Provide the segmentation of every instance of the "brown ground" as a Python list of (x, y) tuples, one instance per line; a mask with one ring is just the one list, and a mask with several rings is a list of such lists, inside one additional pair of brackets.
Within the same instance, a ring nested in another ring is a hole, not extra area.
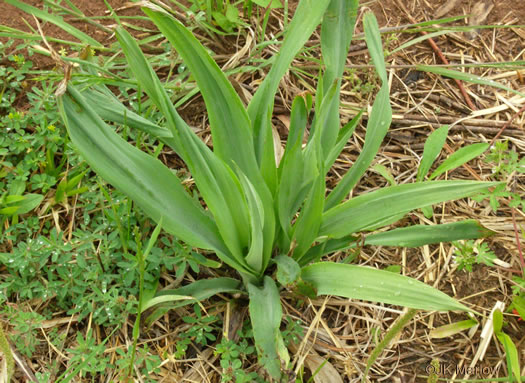
[[(405, 68), (394, 67), (390, 68), (394, 76), (392, 86), (392, 100), (395, 118), (385, 146), (377, 161), (388, 167), (402, 182), (412, 177), (417, 164), (414, 152), (421, 156), (423, 140), (432, 130), (444, 123), (450, 123), (471, 113), (454, 83), (431, 74), (424, 74), (411, 78)], [(344, 381), (358, 381), (374, 345), (372, 333), (378, 328), (383, 334), (399, 315), (401, 309), (331, 298), (316, 300), (296, 310), (294, 298), (285, 298), (285, 311), (315, 330), (309, 338), (309, 358), (317, 354), (327, 359)], [(455, 271), (451, 266), (449, 246), (432, 246), (427, 249), (432, 261), (430, 268), (425, 261), (425, 249), (400, 250), (367, 248), (361, 252), (358, 262), (383, 268), (392, 264), (401, 264), (405, 274), (435, 285), (443, 291), (466, 302), (482, 313), (488, 314), (497, 300), (509, 304), (511, 271), (477, 265), (472, 273)], [(431, 313), (421, 313), (406, 327), (402, 333), (380, 357), (371, 372), (371, 381), (427, 382), (425, 368), (435, 357), (444, 365), (468, 366), (479, 345), (480, 330), (471, 335), (464, 334), (442, 339), (430, 339), (428, 331), (438, 326), (465, 319), (466, 315)], [(476, 38), (470, 39), (461, 33), (439, 37), (434, 40), (451, 62), (483, 62), (524, 60), (525, 29), (483, 29)], [(492, 214), (485, 204), (459, 202), (436, 208), (436, 215), (443, 223), (461, 218), (477, 218), (499, 234), (486, 241), (500, 258), (516, 269), (520, 268), (509, 207), (504, 207), (499, 217)], [(490, 141), (503, 125), (515, 113), (507, 110), (487, 114), (454, 127), (448, 144), (454, 150), (468, 143)], [(494, 0), (494, 6), (485, 24), (525, 24), (525, 2), (517, 0)], [(411, 24), (409, 17), (399, 6), (399, 0), (383, 0), (369, 5), (378, 17), (380, 28)], [(290, 76), (283, 80), (283, 89), (277, 102), (275, 123), (281, 133), (287, 130), (282, 122), (294, 96), (305, 89), (311, 81), (299, 82), (296, 77)], [(389, 58), (388, 64), (440, 63), (428, 44), (423, 42)], [(500, 345), (493, 339), (484, 360), (475, 366), (495, 368), (492, 375), (470, 375), (471, 379), (507, 376), (504, 356)], [(508, 99), (513, 95), (475, 85), (465, 85), (479, 110), (502, 104), (497, 94)], [(447, 1), (402, 0), (409, 14), (419, 22), (434, 19), (436, 10)], [(164, 373), (198, 377), (198, 370), (212, 382), (220, 381), (218, 374), (205, 363), (168, 365), (164, 366)], [(521, 360), (521, 366), (525, 365), (525, 323), (508, 314), (506, 331), (517, 345)], [(22, 17), (34, 26), (34, 21), (12, 6), (2, 3), (0, 7), (0, 24), (27, 30)], [(349, 63), (363, 82), (370, 80), (371, 72), (358, 66), (369, 63), (361, 40), (355, 41)], [(356, 107), (363, 107), (371, 96), (355, 93), (349, 85), (342, 107), (343, 121), (355, 114)], [(524, 151), (523, 116), (519, 116), (503, 134), (520, 153)], [(194, 126), (205, 124), (206, 118), (202, 101), (197, 97), (181, 110)], [(525, 86), (515, 70), (499, 71), (488, 69), (475, 72), (487, 76), (503, 72), (501, 81), (514, 88), (524, 90)], [(237, 46), (233, 40), (207, 41), (221, 57), (223, 64), (227, 59), (227, 53), (245, 44), (242, 37)], [(76, 3), (86, 15), (102, 15), (106, 10), (103, 0), (80, 1)], [(343, 160), (354, 161), (365, 133), (362, 127), (353, 138), (343, 156)], [(105, 33), (85, 23), (77, 22), (73, 24), (106, 45), (114, 40)], [(472, 0), (459, 3), (442, 17), (469, 14), (477, 2)], [(370, 171), (358, 192), (385, 185), (385, 180)], [(491, 169), (480, 161), (473, 161), (470, 168), (480, 178), (488, 177)], [(45, 24), (43, 30), (46, 35), (68, 39), (72, 39), (53, 25)], [(391, 50), (414, 36), (397, 33), (397, 39), (390, 39), (387, 48)], [(244, 75), (235, 78), (247, 90), (253, 90), (255, 77)], [(49, 58), (33, 57), (36, 67), (48, 69), (54, 65)], [(473, 178), (472, 174), (462, 167), (451, 175), (456, 178)], [(277, 32), (280, 13), (275, 10), (269, 32)], [(345, 171), (348, 161), (340, 161), (335, 170), (340, 174)], [(125, 4), (126, 0), (111, 0), (110, 4), (116, 8)], [(411, 218), (415, 224), (424, 220), (419, 213)], [(523, 177), (514, 179), (523, 192)], [(41, 1), (25, 0), (25, 2), (41, 6)], [(308, 62), (297, 60), (296, 67), (305, 66)], [(315, 319), (318, 310), (323, 311), (322, 319)], [(518, 223), (523, 225), (523, 215), (517, 214)], [(209, 359), (210, 355), (204, 351), (199, 357)], [(249, 59), (243, 56), (237, 65), (241, 65)], [(363, 31), (359, 22), (356, 34)], [(137, 8), (125, 11), (137, 14)], [(454, 378), (469, 378), (460, 374)], [(463, 20), (456, 25), (466, 25)], [(41, 355), (47, 361), (48, 355)]]

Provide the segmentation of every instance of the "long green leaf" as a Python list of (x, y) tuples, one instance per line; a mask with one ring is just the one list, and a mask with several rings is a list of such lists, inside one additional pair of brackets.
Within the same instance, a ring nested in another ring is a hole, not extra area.
[(253, 182), (255, 174), (259, 174), (254, 152), (253, 138), (248, 115), (238, 95), (221, 70), (198, 40), (177, 20), (168, 14), (156, 12), (144, 7), (144, 11), (151, 19), (180, 55), (184, 63), (189, 69), (197, 83), (206, 105), (213, 140), (214, 152), (232, 168), (230, 161), (235, 162)]
[(320, 262), (308, 266), (302, 269), (301, 277), (304, 281), (310, 283), (317, 291), (317, 295), (336, 295), (349, 298), (392, 304), (418, 309), (443, 311), (454, 310), (473, 311), (442, 292), (414, 279), (387, 271), (361, 266), (324, 262)]
[(335, 144), (329, 152), (326, 158), (325, 163), (324, 169), (325, 175), (337, 159), (355, 130), (361, 118), (363, 111), (360, 111), (357, 115), (344, 126), (339, 132), (339, 134)]
[(417, 182), (422, 181), (427, 174), (436, 158), (437, 158), (443, 147), (445, 143), (448, 134), (449, 126), (442, 126), (431, 133), (425, 143), (423, 152), (423, 156), (417, 172)]
[(286, 359), (285, 350), (280, 330), (279, 330), (282, 317), (282, 310), (279, 292), (275, 283), (269, 276), (264, 277), (264, 286), (260, 288), (251, 284), (247, 285), (250, 299), (249, 305), (249, 309), (255, 343), (259, 356), (259, 360), (268, 371), (271, 376), (277, 379), (281, 376), (280, 357)]
[(297, 53), (304, 45), (319, 23), (329, 3), (329, 0), (303, 0), (298, 5), (293, 18), (288, 28), (281, 48), (274, 61), (271, 69), (256, 92), (248, 107), (248, 113), (252, 123), (256, 156), (266, 181), (269, 185), (270, 189), (275, 191), (275, 166), (271, 122), (275, 94), (281, 79), (289, 68), (292, 61)]
[(483, 227), (476, 220), (465, 220), (459, 222), (437, 225), (418, 225), (402, 228), (392, 230), (367, 236), (365, 239), (365, 245), (416, 247), (443, 242), (450, 242), (458, 240), (475, 239), (489, 236), (495, 233)]
[(375, 68), (383, 84), (388, 82), (384, 55), (379, 28), (375, 15), (371, 12), (367, 12), (364, 16), (363, 21), (365, 32), (365, 38), (370, 55)]
[(27, 4), (21, 1), (15, 0), (4, 0), (6, 4), (10, 4), (20, 9), (25, 12), (57, 26), (78, 39), (82, 42), (96, 48), (102, 46), (99, 42), (63, 20), (61, 16), (52, 15), (45, 11), (39, 9), (33, 6)]
[(290, 121), (290, 130), (286, 146), (285, 152), (281, 161), (279, 171), (279, 185), (277, 193), (277, 203), (279, 220), (284, 234), (288, 242), (291, 234), (291, 222), (294, 215), (300, 207), (311, 186), (314, 179), (317, 175), (315, 168), (306, 164), (302, 152), (302, 140), (307, 121), (307, 113), (305, 101), (303, 97), (298, 96), (293, 100)]
[(365, 37), (371, 57), (377, 72), (382, 81), (382, 85), (376, 97), (368, 120), (364, 146), (358, 158), (349, 171), (345, 174), (343, 178), (329, 195), (326, 201), (325, 209), (332, 208), (341, 202), (349, 193), (369, 167), (373, 159), (377, 153), (390, 125), (392, 118), (392, 110), (390, 105), (389, 92), (386, 69), (380, 35), (377, 21), (372, 13), (366, 13), (364, 19), (365, 33)]
[(265, 266), (264, 251), (264, 237), (263, 233), (264, 217), (264, 209), (263, 204), (253, 185), (241, 171), (239, 174), (240, 180), (247, 202), (250, 220), (251, 234), (250, 246), (247, 254), (246, 255), (246, 262), (257, 272), (261, 273), (264, 271), (263, 267)]
[(222, 293), (233, 292), (239, 292), (242, 284), (237, 280), (230, 278), (223, 277), (219, 278), (198, 280), (190, 284), (176, 289), (162, 290), (157, 293), (155, 297), (145, 302), (142, 308), (142, 312), (156, 305), (174, 302), (168, 309), (172, 309), (183, 305), (210, 298), (211, 296)]
[(319, 231), (325, 201), (324, 197), (325, 193), (325, 181), (323, 175), (319, 175), (316, 180), (302, 210), (300, 215), (294, 227), (294, 231), (293, 238), (297, 244), (293, 253), (293, 258), (297, 260), (303, 256), (315, 240)]
[(322, 256), (326, 254), (330, 254), (339, 251), (359, 246), (363, 241), (359, 242), (360, 238), (348, 235), (342, 238), (329, 239), (316, 245), (311, 247), (298, 262), (302, 267), (307, 265), (312, 262), (316, 262), (320, 261)]
[(507, 363), (507, 368), (509, 372), (513, 379), (517, 382), (523, 381), (520, 376), (519, 354), (515, 344), (512, 340), (512, 338), (503, 332), (498, 332), (496, 336), (503, 346), (505, 350), (505, 354)]
[[(174, 148), (181, 156), (187, 165), (203, 198), (214, 217), (219, 231), (227, 247), (238, 262), (246, 267), (244, 249), (249, 247), (250, 239), (250, 227), (248, 209), (238, 178), (226, 163), (216, 156), (190, 129), (177, 113), (160, 81), (130, 34), (123, 29), (118, 28), (116, 34), (127, 58), (131, 69), (140, 85), (166, 117), (167, 126), (173, 134), (173, 138), (162, 138), (166, 143), (172, 144)], [(273, 225), (268, 230), (273, 232)]]
[(525, 93), (516, 90), (493, 80), (484, 79), (482, 77), (463, 72), (445, 68), (440, 67), (436, 67), (424, 65), (417, 65), (416, 70), (420, 71), (424, 71), (437, 74), (443, 76), (460, 80), (477, 84), (490, 86), (505, 90), (519, 95), (522, 97), (525, 97)]
[(114, 122), (135, 128), (157, 137), (173, 137), (173, 134), (167, 129), (159, 126), (126, 108), (121, 102), (114, 98), (95, 90), (86, 89), (82, 91), (82, 94), (86, 100), (90, 103), (97, 114), (104, 120)]
[(388, 187), (356, 197), (325, 212), (323, 216), (323, 220), (319, 235), (338, 238), (370, 227), (398, 214), (404, 214), (416, 209), (442, 202), (471, 196), (498, 184), (497, 182), (457, 181), (431, 181), (425, 182)]
[(220, 253), (229, 254), (219, 234), (216, 224), (184, 189), (176, 176), (159, 161), (149, 156), (122, 139), (97, 116), (91, 107), (73, 86), (69, 84), (67, 93), (59, 99), (61, 112), (70, 136), (77, 149), (95, 171), (103, 178), (129, 196), (150, 216), (157, 221), (162, 217), (164, 229), (193, 246), (214, 250)]
[(337, 81), (337, 87), (336, 94), (330, 106), (330, 112), (323, 124), (322, 138), (321, 140), (323, 152), (325, 157), (330, 153), (337, 139), (340, 125), (339, 110), (339, 100), (341, 79), (346, 61), (349, 48), (353, 33), (357, 15), (358, 0), (331, 0), (329, 5), (324, 14), (321, 29), (321, 46), (323, 62), (325, 66), (325, 71), (323, 75), (323, 79), (321, 83), (323, 87), (322, 94), (326, 94), (333, 83)]
[(367, 171), (381, 144), (391, 123), (392, 115), (391, 111), (388, 86), (384, 86), (379, 91), (374, 102), (367, 126), (365, 137), (365, 143), (359, 157), (333, 190), (328, 196), (325, 208), (326, 210), (335, 206), (343, 200), (357, 183), (363, 174)]
[[(206, 104), (213, 138), (214, 153), (233, 169), (232, 162), (240, 169), (253, 185), (262, 202), (264, 209), (264, 257), (266, 266), (270, 258), (275, 228), (275, 220), (272, 196), (259, 171), (255, 155), (251, 125), (248, 115), (239, 97), (220, 69), (197, 39), (179, 22), (169, 15), (145, 9), (145, 13), (151, 18), (179, 53), (190, 70), (198, 85)], [(200, 150), (204, 152), (206, 162), (210, 163), (212, 174), (216, 174), (219, 188), (211, 189), (213, 194), (220, 189), (225, 197), (226, 204), (235, 214), (236, 219), (233, 223), (241, 234), (248, 226), (247, 221), (246, 207), (235, 207), (236, 196), (223, 186), (227, 183), (227, 175), (220, 176), (222, 167), (217, 161), (211, 161), (211, 157), (199, 141)], [(206, 197), (203, 192), (206, 201), (214, 195)], [(224, 226), (220, 225), (220, 229), (225, 231)]]
[(354, 248), (364, 245), (391, 246), (416, 247), (443, 242), (447, 242), (464, 239), (473, 239), (487, 237), (494, 234), (494, 232), (481, 226), (476, 220), (466, 220), (459, 222), (432, 226), (424, 225), (420, 225), (396, 229), (384, 232), (368, 235), (361, 239), (357, 237), (350, 235), (340, 238), (329, 239), (321, 243), (310, 248), (300, 261), (301, 266), (304, 266), (311, 262), (320, 260), (323, 255)]
[(458, 150), (452, 154), (430, 175), (429, 179), (433, 179), (446, 172), (452, 170), (477, 157), (487, 150), (490, 144), (487, 143), (477, 143), (462, 148)]

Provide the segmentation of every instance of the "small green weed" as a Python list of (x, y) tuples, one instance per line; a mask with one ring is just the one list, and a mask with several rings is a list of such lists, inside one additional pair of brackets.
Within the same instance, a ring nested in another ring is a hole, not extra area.
[(69, 362), (70, 368), (76, 365), (82, 365), (79, 374), (82, 378), (88, 375), (94, 376), (106, 370), (110, 365), (109, 361), (110, 359), (108, 355), (104, 355), (105, 345), (103, 344), (97, 344), (96, 339), (94, 338), (92, 329), (89, 329), (84, 337), (79, 331), (76, 338), (76, 347), (65, 350), (72, 356)]
[(182, 318), (183, 322), (190, 325), (186, 331), (181, 333), (177, 342), (175, 356), (177, 358), (182, 358), (186, 355), (189, 345), (193, 342), (205, 347), (210, 341), (214, 342), (220, 329), (217, 323), (219, 319), (216, 315), (209, 315), (203, 316), (202, 311), (199, 305), (195, 304), (193, 307), (194, 312), (194, 316), (189, 315)]
[[(142, 381), (149, 383), (158, 382), (150, 376), (161, 371), (159, 367), (162, 361), (158, 355), (153, 355), (150, 351), (149, 347), (145, 344), (136, 348), (135, 354), (133, 354), (131, 349), (127, 351), (120, 348), (116, 350), (116, 351), (119, 356), (115, 364), (119, 371), (127, 371), (131, 360), (134, 360), (134, 365), (138, 367), (142, 375)], [(121, 380), (126, 381), (127, 377), (123, 376), (119, 376)]]
[(497, 258), (493, 251), (491, 251), (486, 243), (477, 243), (473, 240), (466, 241), (457, 241), (453, 243), (456, 248), (455, 253), (455, 261), (458, 266), (458, 270), (465, 270), (472, 273), (472, 266), (476, 264), (484, 264), (488, 266), (494, 266), (493, 260)]
[[(509, 145), (508, 141), (497, 141), (486, 156), (484, 161), (492, 166), (492, 178), (498, 180), (506, 180), (510, 177), (525, 173), (525, 157), (520, 157), (518, 153), (513, 149), (509, 149)], [(510, 191), (506, 185), (502, 184), (497, 186), (490, 192), (486, 192), (472, 198), (478, 202), (488, 197), (491, 208), (495, 213), (500, 207), (500, 203), (501, 199), (507, 199), (509, 202), (509, 207), (518, 208), (525, 212), (525, 200), (522, 199), (522, 195), (514, 190)]]
[(37, 334), (40, 327), (45, 318), (38, 313), (30, 311), (24, 311), (7, 305), (1, 314), (6, 316), (8, 323), (12, 326), (12, 330), (10, 331), (8, 336), (14, 344), (17, 351), (30, 358), (36, 350), (37, 347), (41, 342)]
[(241, 335), (241, 339), (237, 342), (223, 338), (220, 343), (216, 346), (215, 355), (220, 355), (220, 366), (222, 367), (223, 371), (221, 375), (221, 382), (238, 382), (236, 383), (259, 382), (264, 380), (255, 372), (246, 372), (243, 368), (248, 357), (256, 355), (254, 346), (250, 345), (247, 339)]

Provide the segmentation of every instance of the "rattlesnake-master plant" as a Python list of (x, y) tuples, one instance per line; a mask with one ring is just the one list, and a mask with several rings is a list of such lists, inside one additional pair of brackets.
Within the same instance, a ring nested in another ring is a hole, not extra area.
[[(365, 143), (357, 160), (332, 191), (326, 190), (325, 177), (358, 123), (359, 115), (340, 129), (339, 98), (341, 79), (356, 17), (358, 0), (303, 0), (299, 4), (271, 69), (246, 108), (226, 77), (196, 38), (178, 21), (162, 10), (146, 8), (145, 12), (175, 48), (195, 79), (206, 104), (213, 142), (213, 151), (197, 137), (176, 111), (162, 84), (130, 34), (120, 27), (116, 32), (134, 78), (165, 117), (165, 125), (160, 127), (124, 108), (104, 86), (69, 85), (60, 102), (63, 117), (74, 145), (96, 172), (131, 198), (155, 221), (162, 221), (162, 228), (193, 247), (212, 251), (223, 263), (236, 271), (239, 279), (223, 278), (200, 280), (176, 290), (162, 291), (142, 306), (142, 310), (156, 306), (157, 312), (191, 301), (186, 298), (203, 299), (217, 293), (239, 291), (247, 293), (254, 338), (261, 362), (272, 376), (278, 377), (289, 359), (280, 331), (282, 313), (279, 291), (284, 288), (320, 295), (327, 294), (386, 303), (427, 310), (469, 310), (465, 306), (439, 291), (419, 281), (390, 272), (361, 266), (320, 261), (322, 255), (362, 243), (353, 235), (368, 231), (364, 244), (412, 246), (483, 236), (488, 232), (473, 220), (444, 225), (418, 226), (374, 233), (376, 229), (393, 223), (412, 210), (478, 193), (494, 184), (469, 181), (432, 181), (388, 187), (345, 200), (371, 163), (392, 121), (387, 76), (376, 18), (370, 13), (364, 16), (365, 35), (370, 55), (382, 84), (369, 115)], [(302, 144), (313, 100), (310, 95), (297, 96), (292, 105), (289, 134), (282, 160), (276, 165), (271, 123), (274, 99), (279, 83), (295, 56), (321, 21), (322, 72), (315, 98), (315, 115), (310, 124), (307, 145)], [(206, 209), (187, 192), (176, 175), (159, 161), (122, 139), (103, 120), (126, 124), (152, 134), (175, 151), (187, 164)]]

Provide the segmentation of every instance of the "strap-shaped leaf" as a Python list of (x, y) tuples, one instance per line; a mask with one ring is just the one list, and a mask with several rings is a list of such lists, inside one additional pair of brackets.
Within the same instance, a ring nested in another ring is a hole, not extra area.
[(162, 217), (164, 229), (193, 246), (208, 249), (212, 249), (224, 254), (228, 252), (219, 234), (216, 224), (184, 189), (176, 176), (160, 162), (128, 143), (120, 137), (98, 117), (91, 107), (73, 86), (69, 84), (67, 93), (60, 100), (61, 112), (70, 136), (77, 149), (88, 163), (100, 176), (134, 200), (150, 217), (157, 221)]
[[(275, 231), (275, 215), (272, 196), (261, 175), (256, 163), (252, 143), (249, 119), (237, 95), (220, 70), (197, 40), (180, 23), (169, 16), (148, 10), (144, 10), (164, 32), (167, 28), (166, 35), (177, 49), (192, 72), (207, 103), (212, 132), (215, 131), (214, 147), (219, 156), (215, 155), (191, 130), (180, 117), (175, 110), (156, 75), (145, 60), (140, 50), (129, 34), (123, 30), (118, 30), (117, 34), (139, 83), (163, 113), (170, 127), (178, 132), (173, 139), (163, 139), (164, 142), (171, 143), (178, 153), (182, 151), (181, 155), (193, 174), (196, 183), (210, 209), (214, 213), (219, 229), (225, 238), (227, 244), (236, 257), (241, 257), (244, 263), (244, 254), (238, 254), (241, 250), (248, 247), (250, 242), (248, 209), (238, 179), (229, 168), (233, 161), (254, 186), (264, 206), (264, 268), (269, 263)], [(141, 68), (134, 62), (141, 62)]]
[(427, 174), (436, 158), (437, 158), (443, 147), (446, 141), (446, 139), (449, 130), (449, 126), (442, 126), (430, 134), (425, 143), (422, 157), (421, 162), (418, 169), (416, 181), (422, 181)]
[(339, 99), (341, 79), (346, 61), (349, 48), (353, 33), (357, 15), (358, 0), (331, 0), (330, 4), (326, 10), (321, 27), (321, 44), (323, 63), (325, 67), (322, 84), (323, 88), (322, 94), (326, 94), (333, 83), (337, 81), (337, 87), (336, 94), (330, 106), (330, 112), (323, 124), (322, 141), (322, 145), (324, 156), (331, 152), (338, 136), (340, 126), (339, 107)]
[(365, 238), (365, 245), (371, 245), (392, 246), (415, 247), (442, 242), (450, 242), (460, 240), (474, 239), (486, 237), (494, 234), (494, 232), (485, 228), (478, 222), (474, 220), (465, 220), (463, 221), (438, 225), (416, 225), (404, 228), (401, 228), (370, 235)]
[(339, 133), (336, 142), (329, 152), (326, 158), (325, 163), (324, 169), (326, 174), (337, 159), (341, 153), (349, 139), (351, 137), (361, 118), (363, 111), (361, 111), (351, 120), (345, 124), (343, 128), (339, 130)]
[(284, 358), (288, 355), (281, 355), (287, 352), (283, 345), (282, 337), (279, 329), (282, 317), (282, 310), (279, 292), (275, 283), (269, 276), (264, 277), (264, 286), (260, 288), (251, 284), (247, 285), (250, 300), (249, 305), (249, 310), (255, 343), (259, 356), (260, 363), (265, 367), (272, 377), (278, 379), (281, 375), (280, 361), (278, 357)]
[(271, 69), (256, 92), (248, 107), (248, 113), (252, 122), (255, 150), (258, 162), (264, 174), (267, 184), (276, 183), (272, 179), (275, 167), (273, 144), (271, 129), (271, 119), (274, 102), (274, 97), (281, 79), (288, 70), (292, 61), (297, 53), (304, 45), (321, 20), (330, 0), (304, 0), (299, 3), (289, 27), (280, 50), (276, 57)]
[[(169, 302), (176, 302), (178, 303), (172, 304), (170, 308), (174, 308), (198, 301), (203, 300), (220, 293), (233, 292), (239, 292), (242, 284), (236, 279), (221, 277), (222, 278), (207, 279), (199, 280), (185, 286), (176, 289), (160, 290), (155, 297), (145, 302), (142, 311), (159, 304), (165, 304)], [(184, 300), (190, 300), (186, 302), (179, 302)]]
[(319, 229), (324, 208), (326, 187), (323, 169), (324, 167), (324, 159), (322, 145), (322, 130), (320, 121), (325, 121), (330, 112), (332, 103), (338, 88), (335, 82), (329, 89), (323, 100), (322, 104), (319, 109), (319, 118), (316, 122), (316, 126), (304, 151), (304, 164), (311, 169), (310, 172), (316, 174), (312, 187), (305, 201), (304, 206), (294, 226), (292, 240), (296, 242), (296, 246), (293, 254), (294, 259), (300, 259), (315, 240)]
[(433, 179), (446, 172), (452, 170), (477, 157), (487, 150), (490, 144), (487, 143), (476, 143), (459, 149), (448, 157), (447, 159), (443, 161), (441, 165), (430, 175), (429, 179)]
[(244, 249), (249, 247), (250, 239), (250, 227), (248, 209), (238, 178), (225, 162), (216, 156), (190, 129), (177, 113), (160, 81), (130, 34), (123, 29), (119, 28), (116, 33), (134, 75), (144, 91), (148, 94), (166, 118), (167, 126), (173, 134), (173, 138), (163, 138), (164, 141), (172, 144), (188, 166), (199, 190), (208, 207), (214, 216), (218, 229), (227, 247), (238, 262), (249, 269), (245, 261)]
[(234, 161), (252, 181), (255, 174), (259, 173), (254, 153), (253, 138), (248, 115), (238, 95), (221, 70), (198, 40), (177, 20), (167, 14), (153, 11), (145, 8), (144, 11), (175, 48), (196, 81), (205, 102), (209, 119), (215, 153), (231, 167), (230, 161)]
[(382, 85), (376, 97), (368, 120), (364, 146), (358, 158), (349, 171), (345, 174), (343, 178), (329, 195), (325, 205), (325, 209), (332, 208), (342, 201), (349, 193), (369, 167), (373, 159), (376, 155), (390, 125), (392, 118), (392, 112), (389, 97), (389, 91), (387, 79), (387, 75), (378, 24), (373, 13), (366, 13), (364, 17), (365, 37), (371, 57), (377, 72), (382, 81)]
[(117, 123), (135, 128), (157, 137), (173, 137), (172, 133), (167, 129), (157, 125), (128, 109), (119, 101), (115, 97), (111, 97), (99, 91), (87, 89), (82, 91), (83, 97), (90, 103), (97, 114), (104, 120)]
[(318, 173), (315, 168), (315, 164), (307, 166), (303, 157), (302, 148), (302, 140), (307, 121), (307, 113), (305, 101), (303, 97), (297, 96), (292, 104), (292, 110), (290, 120), (290, 130), (284, 155), (281, 161), (281, 165), (279, 169), (280, 177), (279, 187), (277, 195), (278, 211), (280, 223), (285, 235), (289, 239), (291, 228), (291, 222), (294, 215), (300, 207), (309, 191), (314, 180)]
[(57, 16), (25, 3), (21, 1), (15, 0), (4, 0), (6, 4), (10, 4), (20, 9), (25, 12), (55, 25), (81, 41), (94, 47), (101, 47), (101, 44), (96, 40), (91, 37), (78, 29), (74, 27), (69, 23), (65, 22), (61, 16)]
[(240, 292), (241, 286), (240, 281), (230, 278), (223, 277), (219, 278), (198, 280), (194, 282), (176, 289), (161, 290), (153, 297), (146, 300), (142, 309), (144, 311), (152, 307), (156, 306), (154, 310), (146, 319), (146, 324), (149, 325), (169, 311), (176, 308), (189, 304), (201, 301), (209, 298), (214, 295), (222, 293), (231, 293)]
[(351, 235), (340, 238), (329, 239), (321, 243), (310, 248), (303, 257), (299, 261), (300, 265), (304, 266), (311, 262), (319, 261), (323, 255), (354, 248), (364, 245), (415, 247), (442, 242), (449, 242), (459, 240), (474, 239), (486, 237), (494, 234), (494, 232), (484, 227), (478, 222), (474, 220), (467, 220), (463, 221), (438, 225), (417, 225), (368, 235), (362, 239)]
[(325, 185), (324, 175), (320, 174), (314, 182), (314, 184), (294, 227), (293, 241), (294, 239), (297, 244), (293, 253), (293, 258), (299, 260), (305, 253), (316, 239), (321, 224), (321, 220), (324, 208)]
[(264, 209), (263, 204), (253, 185), (245, 175), (241, 171), (239, 175), (241, 183), (247, 203), (250, 221), (251, 233), (250, 247), (246, 256), (246, 261), (256, 272), (261, 273), (264, 271), (264, 237), (263, 233), (264, 219)]
[(359, 299), (403, 306), (417, 309), (445, 311), (452, 310), (473, 311), (442, 292), (417, 280), (388, 271), (362, 266), (325, 262), (320, 262), (308, 266), (302, 269), (301, 278), (306, 282), (311, 284), (317, 291), (318, 295), (336, 295), (352, 299)]
[(321, 228), (319, 234), (337, 238), (371, 227), (389, 218), (399, 214), (404, 214), (416, 209), (442, 202), (467, 197), (485, 190), (500, 183), (495, 182), (459, 181), (431, 181), (425, 182), (399, 185), (385, 188), (356, 197), (332, 209), (325, 211)]

